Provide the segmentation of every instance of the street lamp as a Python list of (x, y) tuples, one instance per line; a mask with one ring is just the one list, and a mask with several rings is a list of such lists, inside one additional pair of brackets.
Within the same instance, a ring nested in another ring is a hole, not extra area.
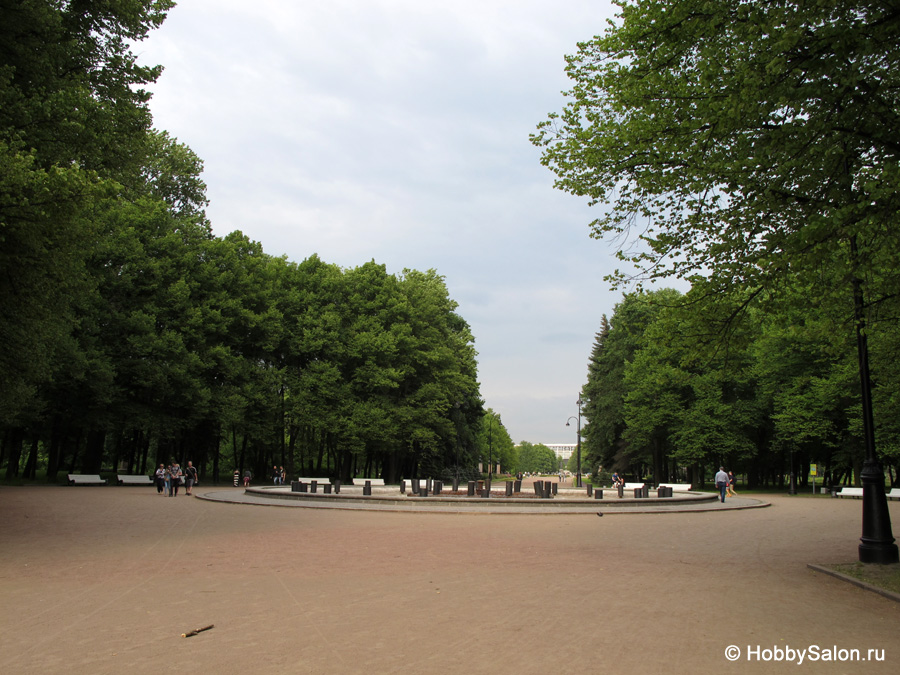
[[(493, 422), (495, 417), (492, 411), (491, 413), (489, 425), (489, 464), (488, 481), (491, 482), (492, 480), (493, 465), (492, 458), (492, 432)], [(500, 415), (496, 415), (497, 419), (499, 420)]]
[(570, 427), (569, 420), (577, 419), (577, 458), (576, 487), (582, 487), (581, 466), (581, 433), (580, 431), (581, 409), (583, 402), (580, 396), (577, 402), (578, 410), (578, 414), (577, 418), (573, 416), (569, 417), (565, 425)]

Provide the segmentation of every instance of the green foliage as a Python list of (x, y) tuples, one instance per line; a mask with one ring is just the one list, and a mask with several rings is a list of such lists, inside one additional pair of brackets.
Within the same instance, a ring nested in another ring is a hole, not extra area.
[(556, 454), (548, 447), (542, 444), (532, 444), (523, 440), (518, 446), (518, 465), (517, 470), (523, 472), (544, 474), (555, 473), (558, 469), (558, 462)]
[[(895, 330), (900, 290), (900, 230), (894, 223), (900, 202), (900, 108), (896, 94), (900, 87), (900, 27), (894, 7), (883, 3), (747, 3), (734, 0), (622, 1), (620, 18), (566, 59), (572, 84), (564, 109), (542, 122), (531, 140), (543, 150), (542, 162), (557, 175), (556, 187), (608, 208), (590, 225), (593, 237), (616, 237), (625, 270), (609, 277), (615, 285), (628, 279), (632, 265), (639, 280), (681, 277), (693, 286), (683, 304), (702, 320), (670, 323), (659, 337), (694, 336), (684, 344), (631, 358), (628, 352), (606, 355), (618, 346), (614, 324), (594, 353), (585, 395), (604, 402), (589, 408), (588, 443), (593, 457), (622, 462), (654, 462), (670, 456), (685, 462), (701, 462), (717, 455), (748, 463), (762, 480), (783, 473), (785, 450), (822, 453), (845, 467), (854, 464), (871, 419), (859, 413), (871, 394), (879, 442), (894, 446), (896, 410)], [(749, 317), (779, 316), (786, 336), (812, 331), (798, 340), (777, 342), (777, 325), (767, 340), (746, 323)], [(787, 372), (766, 366), (768, 356), (785, 362)], [(800, 358), (804, 351), (815, 359), (808, 369)], [(846, 359), (858, 355), (856, 377)], [(737, 358), (742, 349), (752, 349), (751, 358)], [(716, 358), (702, 361), (703, 347)]]
[(312, 257), (298, 264), (270, 256), (240, 232), (214, 238), (205, 213), (207, 202), (200, 158), (165, 132), (152, 130), (145, 86), (156, 80), (162, 68), (138, 66), (130, 48), (164, 20), (169, 0), (112, 0), (101, 3), (28, 0), (0, 6), (0, 331), (0, 439), (8, 477), (18, 476), (26, 441), (34, 441), (24, 465), (32, 478), (45, 468), (48, 482), (64, 467), (94, 471), (121, 464), (131, 472), (144, 472), (160, 461), (189, 459), (212, 475), (247, 466), (261, 476), (273, 463), (303, 474), (411, 476), (418, 471), (437, 477), (461, 466), (463, 476), (474, 469), (482, 416), (472, 335), (437, 272), (408, 270), (393, 276), (374, 261), (347, 271)]

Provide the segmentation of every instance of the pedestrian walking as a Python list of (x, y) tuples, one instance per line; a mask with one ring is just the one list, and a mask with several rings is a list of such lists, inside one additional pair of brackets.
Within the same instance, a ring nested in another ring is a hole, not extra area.
[(729, 483), (729, 475), (725, 472), (724, 467), (720, 467), (718, 472), (716, 473), (715, 478), (716, 487), (719, 489), (721, 502), (725, 502), (726, 493)]
[(192, 461), (188, 461), (187, 466), (184, 471), (185, 486), (187, 495), (192, 495), (192, 488), (198, 481), (198, 472), (197, 468), (193, 466)]

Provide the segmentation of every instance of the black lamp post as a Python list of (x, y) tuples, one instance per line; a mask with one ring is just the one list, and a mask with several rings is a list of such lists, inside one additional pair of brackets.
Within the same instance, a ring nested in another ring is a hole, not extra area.
[(581, 436), (580, 429), (581, 409), (583, 402), (580, 397), (576, 402), (578, 406), (578, 414), (577, 418), (573, 416), (568, 419), (565, 425), (570, 427), (569, 420), (573, 419), (577, 419), (577, 456), (576, 487), (582, 487), (581, 464)]
[[(489, 424), (489, 464), (488, 479), (490, 483), (492, 480), (493, 465), (492, 456), (492, 429), (495, 416), (492, 411)], [(500, 415), (496, 415), (497, 419), (499, 420)]]

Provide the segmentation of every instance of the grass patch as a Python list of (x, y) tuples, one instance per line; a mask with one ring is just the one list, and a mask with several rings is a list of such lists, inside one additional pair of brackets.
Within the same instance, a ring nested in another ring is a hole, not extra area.
[(885, 590), (900, 594), (900, 564), (892, 564), (888, 565), (854, 562), (854, 563), (823, 565), (828, 568)]

